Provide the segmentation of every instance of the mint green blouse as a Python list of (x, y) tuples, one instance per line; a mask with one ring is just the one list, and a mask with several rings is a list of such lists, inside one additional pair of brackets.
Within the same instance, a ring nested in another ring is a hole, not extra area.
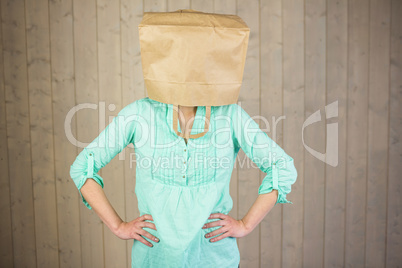
[[(157, 230), (143, 228), (160, 239), (159, 244), (144, 237), (148, 241), (152, 243), (154, 247), (149, 247), (134, 239), (132, 250), (132, 267), (239, 267), (240, 256), (235, 237), (228, 237), (216, 242), (211, 242), (203, 235), (221, 227), (202, 229), (203, 224), (220, 219), (207, 219), (211, 213), (221, 213), (228, 214), (234, 205), (229, 192), (229, 184), (235, 160), (240, 148), (266, 175), (258, 189), (258, 194), (270, 193), (275, 188), (279, 193), (277, 203), (293, 203), (285, 198), (291, 190), (291, 185), (296, 181), (297, 175), (293, 159), (266, 134), (261, 130), (256, 122), (237, 104), (211, 107), (210, 126), (209, 131), (202, 137), (195, 139), (189, 139), (187, 143), (174, 132), (172, 125), (173, 105), (158, 102), (146, 97), (125, 106), (113, 120), (77, 157), (70, 169), (70, 175), (78, 189), (83, 202), (88, 208), (92, 209), (81, 193), (80, 189), (88, 178), (92, 178), (104, 188), (104, 180), (97, 173), (131, 142), (134, 146), (136, 162), (135, 192), (137, 197), (140, 216), (151, 213)], [(196, 134), (204, 130), (206, 106), (198, 106), (191, 133)], [(180, 123), (177, 127), (181, 133)]]

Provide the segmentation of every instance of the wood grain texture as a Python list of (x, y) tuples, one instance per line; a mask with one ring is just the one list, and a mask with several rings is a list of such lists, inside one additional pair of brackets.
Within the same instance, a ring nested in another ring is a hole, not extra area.
[(387, 200), (383, 197), (387, 195), (388, 140), (389, 132), (389, 75), (390, 35), (390, 6), (390, 1), (370, 1), (369, 57), (368, 118), (368, 151), (367, 174), (367, 204), (366, 227), (366, 245), (365, 267), (385, 267), (386, 237), (386, 216)]
[[(99, 95), (98, 62), (97, 29), (97, 10), (96, 1), (73, 1), (72, 6), (73, 6), (74, 22), (73, 26), (74, 30), (74, 63), (75, 93), (76, 105), (87, 103), (92, 105), (96, 105), (94, 109), (85, 109), (81, 110), (75, 114), (76, 122), (76, 133), (77, 140), (87, 144), (97, 137), (104, 127), (105, 122), (100, 122), (100, 115), (104, 106), (101, 106)], [(79, 196), (80, 224), (79, 231), (81, 238), (81, 262), (82, 267), (104, 267), (105, 263), (103, 230), (104, 226), (100, 219), (94, 211), (87, 208)], [(77, 154), (81, 152), (83, 147), (76, 145)], [(77, 196), (80, 193), (76, 192)], [(105, 185), (108, 184), (106, 180)]]
[(346, 137), (346, 127), (347, 119), (346, 115), (347, 107), (347, 44), (348, 40), (347, 23), (347, 0), (335, 2), (333, 1), (327, 1), (327, 64), (326, 87), (327, 100), (326, 105), (338, 101), (338, 118), (329, 119), (327, 123), (338, 124), (338, 165), (334, 167), (327, 165), (326, 170), (325, 203), (324, 267), (344, 267), (345, 224), (346, 196), (346, 146), (347, 142)]
[(402, 18), (400, 15), (402, 11), (402, 2), (398, 1), (392, 0), (391, 4), (390, 57), (390, 77), (389, 110), (389, 130), (388, 153), (388, 172), (387, 205), (387, 226), (386, 255), (385, 261), (386, 267), (397, 267), (401, 265), (402, 261), (402, 257), (400, 253), (402, 250), (402, 186), (401, 178), (402, 168), (402, 114), (402, 107), (401, 105), (402, 99)]
[[(8, 153), (7, 138), (6, 108), (5, 93), (4, 71), (3, 48), (3, 39), (2, 32), (0, 29), (0, 74), (2, 75), (0, 81), (0, 171), (1, 169), (0, 178), (0, 212), (2, 216), (0, 219), (0, 267), (13, 267), (13, 240), (12, 233), (11, 210), (10, 190)], [(0, 18), (2, 13), (1, 12), (2, 7), (0, 3)]]
[(72, 163), (78, 153), (76, 145), (71, 143), (66, 136), (67, 133), (76, 138), (76, 117), (73, 117), (70, 127), (67, 129), (64, 128), (64, 119), (66, 115), (75, 104), (75, 97), (74, 56), (73, 33), (73, 12), (72, 1), (63, 1), (61, 2), (49, 1), (49, 28), (52, 99), (54, 146), (55, 176), (56, 180), (58, 237), (59, 267), (81, 267), (81, 250), (80, 227), (79, 202), (81, 202), (77, 189), (69, 176), (70, 166), (65, 163)]
[[(321, 120), (302, 129), (304, 139), (303, 142), (317, 152), (322, 153), (330, 153), (326, 151), (326, 112), (324, 108), (326, 104), (326, 37), (326, 1), (320, 0), (311, 0), (305, 2), (305, 100), (305, 121), (318, 110), (321, 116)], [(322, 267), (324, 259), (324, 236), (325, 180), (326, 182), (325, 172), (326, 164), (321, 160), (309, 153), (305, 153), (304, 164), (305, 187), (304, 190), (305, 199), (304, 204), (304, 224), (303, 255), (303, 267)]]
[(7, 135), (10, 188), (10, 197), (12, 230), (13, 244), (12, 242), (14, 263), (14, 267), (28, 267), (32, 265), (36, 266), (37, 262), (37, 257), (33, 190), (30, 124), (29, 96), (28, 83), (28, 70), (26, 39), (26, 23), (24, 1), (1, 1), (3, 48), (4, 80), (5, 92)]
[[(282, 59), (283, 53), (283, 41), (282, 36), (283, 32), (282, 23), (282, 1), (277, 0), (275, 1), (261, 1), (260, 4), (260, 93), (260, 115), (266, 120), (260, 122), (260, 128), (281, 147), (283, 146), (283, 129), (285, 117), (283, 113), (283, 83), (282, 79), (283, 75), (283, 63)], [(260, 267), (280, 267), (282, 255), (282, 210), (283, 206), (277, 204), (262, 221), (260, 225)], [(264, 177), (263, 174), (261, 181)]]
[(301, 132), (305, 114), (304, 94), (305, 86), (304, 76), (305, 72), (304, 65), (304, 9), (303, 2), (299, 1), (285, 0), (283, 4), (282, 18), (283, 38), (283, 113), (286, 117), (283, 130), (283, 149), (293, 158), (298, 175), (297, 181), (292, 187), (292, 192), (288, 197), (294, 203), (291, 205), (283, 205), (283, 221), (282, 259), (281, 266), (286, 267), (303, 267), (303, 227), (304, 203), (304, 150), (301, 137)]
[(346, 186), (346, 199), (347, 205), (346, 209), (345, 244), (345, 267), (364, 267), (365, 259), (366, 214), (367, 182), (367, 162), (368, 142), (367, 138), (368, 122), (368, 97), (369, 59), (368, 54), (369, 50), (369, 1), (361, 0), (348, 1), (348, 82), (347, 86), (348, 90), (347, 133), (347, 163)]
[(26, 1), (25, 6), (27, 49), (28, 83), (29, 93), (30, 119), (31, 152), (32, 158), (32, 177), (34, 197), (36, 245), (37, 253), (37, 265), (40, 267), (54, 267), (59, 265), (57, 218), (53, 215), (57, 215), (56, 188), (54, 161), (54, 144), (51, 81), (50, 52), (49, 23), (49, 16), (48, 1), (43, 0), (39, 1)]
[[(99, 123), (108, 125), (113, 117), (122, 109), (121, 70), (121, 46), (120, 9), (119, 0), (97, 0), (97, 27), (98, 67), (99, 99), (100, 103), (104, 103), (105, 111), (99, 111), (100, 116), (106, 116)], [(125, 199), (123, 195), (125, 189), (124, 168), (121, 158), (124, 154), (120, 153), (105, 167), (100, 172), (104, 180), (104, 190), (106, 195), (120, 217), (124, 217), (125, 213)], [(111, 230), (104, 225), (103, 227), (105, 263), (105, 267), (127, 267), (126, 243), (111, 232)]]

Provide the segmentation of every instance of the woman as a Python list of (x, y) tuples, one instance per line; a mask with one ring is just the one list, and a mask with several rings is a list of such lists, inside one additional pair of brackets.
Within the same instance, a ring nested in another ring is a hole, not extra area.
[[(285, 198), (298, 176), (292, 158), (260, 129), (258, 125), (237, 103), (243, 72), (250, 29), (238, 16), (197, 12), (193, 10), (179, 10), (174, 12), (145, 12), (140, 28), (141, 56), (145, 83), (149, 97), (139, 99), (124, 107), (100, 135), (79, 154), (71, 167), (70, 175), (79, 190), (85, 205), (94, 210), (115, 235), (122, 239), (134, 239), (132, 250), (132, 267), (239, 267), (240, 257), (236, 239), (251, 232), (276, 203), (292, 203)], [(97, 173), (130, 143), (134, 144), (136, 164), (136, 180), (135, 189), (140, 217), (127, 222), (123, 221), (110, 204), (103, 191), (103, 179)], [(228, 215), (234, 204), (228, 190), (235, 159), (240, 148), (266, 175), (258, 190), (258, 198), (243, 219), (234, 219)]]
[[(82, 200), (87, 207), (94, 210), (115, 235), (122, 239), (134, 239), (132, 251), (132, 267), (238, 267), (240, 259), (236, 238), (243, 237), (252, 231), (272, 208), (276, 203), (292, 203), (285, 198), (298, 176), (292, 158), (262, 131), (254, 120), (237, 104), (213, 106), (211, 110), (209, 130), (202, 138), (186, 140), (173, 131), (173, 105), (158, 102), (147, 97), (125, 106), (99, 136), (79, 154), (72, 166), (70, 174), (81, 194)], [(134, 145), (137, 163), (135, 192), (138, 199), (140, 217), (128, 222), (123, 221), (112, 207), (103, 191), (103, 179), (97, 173), (130, 143)], [(267, 174), (258, 190), (258, 198), (243, 219), (234, 219), (228, 215), (233, 203), (229, 193), (229, 184), (235, 159), (240, 148), (263, 171)], [(196, 135), (204, 127), (206, 106), (190, 107), (179, 106), (179, 128)], [(163, 163), (170, 159), (178, 159), (171, 164)]]

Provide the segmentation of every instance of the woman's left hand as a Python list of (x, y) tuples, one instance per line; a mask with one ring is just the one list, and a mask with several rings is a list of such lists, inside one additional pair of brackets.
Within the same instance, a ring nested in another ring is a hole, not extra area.
[(201, 229), (205, 229), (217, 226), (223, 226), (205, 235), (206, 238), (209, 238), (220, 234), (220, 235), (209, 240), (211, 242), (215, 242), (230, 236), (231, 237), (244, 237), (253, 230), (248, 230), (242, 220), (237, 220), (228, 215), (221, 213), (212, 213), (208, 219), (222, 219), (207, 223)]

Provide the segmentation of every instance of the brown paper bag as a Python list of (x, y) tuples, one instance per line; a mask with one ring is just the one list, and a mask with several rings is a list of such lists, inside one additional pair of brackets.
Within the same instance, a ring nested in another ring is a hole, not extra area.
[[(247, 50), (250, 29), (238, 15), (206, 13), (190, 9), (180, 9), (173, 12), (144, 12), (142, 22), (138, 25), (141, 57), (144, 79), (149, 98), (161, 102), (171, 104), (177, 109), (177, 105), (188, 106), (206, 106), (208, 117), (210, 113), (210, 106), (217, 106), (231, 104), (237, 102), (242, 81)], [(177, 125), (177, 113), (173, 112), (175, 121)]]

